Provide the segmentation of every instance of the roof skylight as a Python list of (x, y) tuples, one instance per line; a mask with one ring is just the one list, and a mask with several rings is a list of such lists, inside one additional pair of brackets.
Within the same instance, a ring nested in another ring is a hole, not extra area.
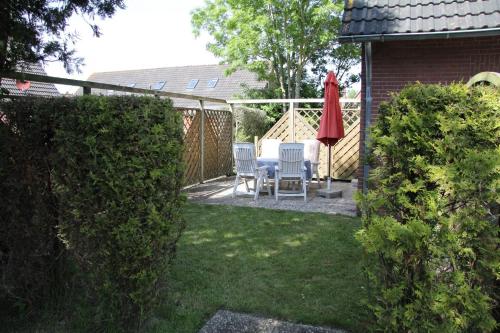
[(156, 90), (160, 90), (165, 86), (166, 82), (167, 81), (159, 81), (157, 82), (151, 86), (151, 89)]
[(213, 88), (217, 85), (218, 81), (218, 78), (213, 78), (215, 79), (210, 79), (208, 82), (207, 87), (209, 88)]
[(197, 79), (194, 79), (190, 80), (186, 88), (187, 89), (194, 89), (198, 83), (200, 81)]

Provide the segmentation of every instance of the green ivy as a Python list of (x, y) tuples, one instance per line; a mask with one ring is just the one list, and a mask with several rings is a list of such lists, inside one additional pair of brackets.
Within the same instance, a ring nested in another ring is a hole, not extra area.
[(375, 320), (374, 330), (390, 332), (489, 332), (497, 328), (498, 286), (500, 274), (499, 256), (498, 219), (500, 172), (500, 92), (492, 88), (482, 87), (468, 89), (465, 85), (455, 84), (448, 86), (415, 84), (405, 88), (380, 107), (380, 116), (372, 131), (372, 154), (369, 161), (374, 167), (370, 176), (370, 191), (359, 200), (364, 212), (364, 226), (357, 236), (368, 254), (366, 270), (370, 280), (373, 299), (370, 306)]

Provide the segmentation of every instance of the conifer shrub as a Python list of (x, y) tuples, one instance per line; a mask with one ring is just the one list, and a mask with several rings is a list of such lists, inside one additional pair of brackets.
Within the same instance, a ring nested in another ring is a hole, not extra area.
[(180, 113), (173, 111), (171, 101), (145, 97), (105, 97), (86, 96), (78, 99), (74, 108), (64, 116), (56, 135), (57, 157), (54, 163), (57, 167), (56, 180), (61, 213), (61, 234), (72, 256), (85, 273), (90, 299), (95, 303), (95, 322), (106, 328), (106, 322), (123, 324), (123, 328), (133, 328), (139, 326), (159, 301), (166, 284), (167, 269), (174, 254), (176, 244), (184, 225), (181, 215), (181, 189), (183, 177), (182, 158), (182, 125)]
[(48, 298), (54, 295), (57, 285), (65, 284), (64, 273), (65, 250), (58, 237), (58, 201), (54, 191), (53, 175), (54, 131), (58, 106), (64, 100), (24, 98), (26, 99), (0, 103), (0, 305), (2, 312), (11, 315), (31, 312)]
[(357, 236), (367, 253), (366, 270), (368, 274), (372, 299), (370, 303), (375, 323), (372, 329), (390, 332), (487, 332), (495, 330), (499, 297), (498, 284), (500, 274), (499, 257), (499, 238), (500, 130), (500, 92), (493, 88), (484, 87), (468, 88), (460, 83), (448, 86), (415, 84), (405, 88), (380, 107), (378, 120), (372, 131), (370, 162), (373, 166), (367, 195), (360, 198), (360, 204), (364, 212), (363, 225)]
[(2, 275), (10, 277), (11, 285), (2, 285), (1, 295), (27, 304), (49, 286), (54, 290), (65, 288), (64, 279), (54, 280), (53, 267), (61, 257), (68, 258), (79, 274), (73, 276), (83, 287), (80, 295), (90, 309), (88, 324), (98, 331), (108, 331), (117, 328), (121, 331), (137, 329), (150, 314), (163, 296), (167, 283), (167, 270), (175, 252), (176, 243), (184, 227), (180, 212), (183, 199), (180, 193), (183, 177), (182, 149), (182, 121), (180, 113), (173, 110), (171, 101), (156, 98), (124, 96), (120, 97), (85, 96), (76, 98), (38, 99), (26, 98), (3, 103), (1, 107), (3, 120), (0, 126), (0, 166), (2, 198), (1, 202), (2, 218), (0, 241)]

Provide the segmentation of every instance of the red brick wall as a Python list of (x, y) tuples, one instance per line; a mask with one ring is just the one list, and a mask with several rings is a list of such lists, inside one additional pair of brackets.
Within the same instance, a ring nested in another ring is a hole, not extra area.
[[(456, 81), (462, 81), (466, 82), (474, 75), (480, 72), (487, 71), (500, 72), (500, 36), (490, 37), (427, 40), (421, 41), (404, 41), (372, 42), (372, 124), (376, 121), (378, 114), (378, 108), (381, 101), (387, 100), (390, 92), (397, 91), (409, 83), (417, 81), (424, 83), (450, 83)], [(364, 98), (365, 86), (365, 65), (363, 52), (362, 79), (362, 98), (360, 151), (363, 152), (364, 136), (365, 102)], [(358, 171), (359, 187), (362, 183), (362, 162)]]

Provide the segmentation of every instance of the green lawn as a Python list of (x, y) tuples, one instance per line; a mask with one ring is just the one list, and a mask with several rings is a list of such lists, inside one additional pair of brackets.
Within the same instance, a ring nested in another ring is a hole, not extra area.
[[(354, 234), (360, 227), (360, 219), (314, 213), (303, 213), (239, 207), (187, 204), (185, 208), (186, 229), (178, 244), (177, 255), (169, 277), (170, 290), (166, 302), (160, 309), (145, 331), (159, 333), (196, 333), (218, 309), (226, 309), (307, 324), (328, 326), (347, 329), (352, 332), (363, 332), (366, 311), (360, 301), (366, 297), (365, 280), (361, 271), (362, 248), (354, 238)], [(72, 293), (67, 300), (73, 314), (65, 321), (65, 311), (48, 309), (39, 319), (33, 322), (15, 321), (7, 326), (7, 331), (18, 332), (86, 332), (91, 317), (87, 314), (86, 305), (79, 306), (77, 293)]]
[(365, 312), (360, 301), (366, 295), (360, 261), (362, 255), (360, 246), (354, 238), (354, 233), (360, 228), (360, 219), (312, 213), (301, 213), (237, 207), (188, 204), (185, 209), (187, 228), (178, 245), (177, 257), (169, 279), (170, 286), (169, 302), (164, 304), (153, 327), (153, 332), (197, 332), (205, 322), (219, 309), (227, 309), (308, 324), (330, 326), (348, 329), (352, 331), (362, 331)]

